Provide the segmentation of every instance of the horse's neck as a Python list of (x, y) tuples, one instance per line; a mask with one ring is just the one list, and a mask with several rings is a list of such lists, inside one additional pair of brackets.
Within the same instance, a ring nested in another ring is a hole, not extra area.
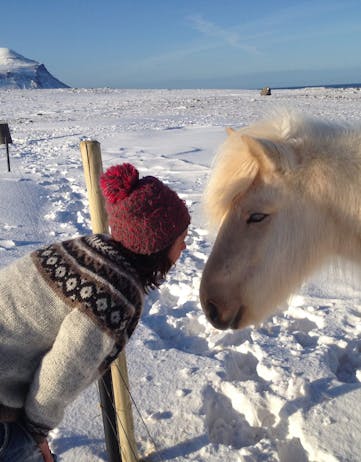
[(361, 254), (361, 136), (354, 136), (352, 138), (342, 137), (344, 138), (331, 140), (323, 148), (320, 152), (322, 153), (319, 158), (314, 158), (310, 163), (310, 168), (311, 176), (315, 184), (309, 187), (313, 188), (314, 200), (326, 207), (332, 217), (337, 234), (346, 242), (340, 244), (340, 246), (348, 251), (353, 248), (353, 252), (359, 255), (355, 258), (360, 258)]

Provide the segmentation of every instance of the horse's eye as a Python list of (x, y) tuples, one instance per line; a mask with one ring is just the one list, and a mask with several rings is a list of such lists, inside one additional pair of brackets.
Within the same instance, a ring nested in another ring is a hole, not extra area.
[(257, 223), (263, 221), (268, 215), (269, 214), (259, 213), (252, 213), (247, 220), (247, 224), (252, 223)]

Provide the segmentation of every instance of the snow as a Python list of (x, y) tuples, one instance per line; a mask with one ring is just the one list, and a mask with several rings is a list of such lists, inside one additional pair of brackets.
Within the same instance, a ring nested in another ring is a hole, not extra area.
[(5, 48), (0, 48), (0, 71), (4, 72), (5, 71), (10, 71), (20, 67), (34, 66), (34, 65), (38, 64), (37, 62), (32, 60), (28, 59), (12, 50)]
[(27, 58), (7, 48), (0, 48), (0, 88), (12, 89), (39, 88), (63, 88), (68, 87), (50, 74), (43, 64), (40, 64), (36, 61)]
[[(216, 331), (205, 319), (198, 300), (198, 290), (202, 269), (209, 254), (214, 236), (208, 234), (201, 206), (201, 197), (216, 149), (225, 137), (224, 127), (246, 125), (262, 116), (274, 106), (289, 106), (314, 115), (336, 120), (355, 120), (360, 118), (361, 90), (310, 88), (299, 90), (272, 90), (272, 96), (262, 97), (258, 91), (234, 90), (112, 90), (106, 89), (0, 90), (0, 118), (8, 121), (14, 144), (10, 145), (11, 170), (8, 174), (4, 146), (0, 146), (0, 266), (4, 265), (45, 243), (89, 233), (90, 222), (79, 149), (81, 139), (97, 139), (101, 144), (104, 168), (125, 161), (134, 163), (142, 175), (151, 174), (159, 177), (177, 191), (190, 207), (192, 218), (186, 251), (159, 290), (147, 297), (142, 320), (126, 349), (131, 390), (136, 405), (133, 409), (139, 453), (150, 461), (245, 462), (356, 462), (361, 458), (361, 293), (357, 268), (344, 272), (337, 268), (320, 271), (295, 294), (284, 307), (285, 311), (273, 317), (257, 329), (249, 328), (242, 331)], [(65, 419), (50, 435), (51, 446), (62, 462), (97, 462), (107, 460), (97, 388), (95, 383), (67, 409)]]

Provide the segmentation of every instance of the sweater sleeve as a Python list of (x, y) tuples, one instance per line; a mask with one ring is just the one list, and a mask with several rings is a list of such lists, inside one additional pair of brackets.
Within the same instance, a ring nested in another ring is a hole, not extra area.
[(43, 358), (30, 386), (25, 405), (25, 417), (28, 428), (32, 433), (45, 436), (49, 430), (59, 424), (63, 417), (65, 407), (71, 402), (88, 386), (101, 375), (100, 370), (102, 364), (111, 353), (116, 343), (114, 339), (101, 329), (87, 316), (79, 310), (72, 310), (64, 319), (52, 347)]

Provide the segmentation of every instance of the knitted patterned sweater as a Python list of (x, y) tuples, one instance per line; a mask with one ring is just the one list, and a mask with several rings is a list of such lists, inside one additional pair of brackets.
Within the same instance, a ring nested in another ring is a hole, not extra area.
[(0, 422), (23, 417), (29, 430), (40, 437), (44, 436), (62, 420), (65, 407), (76, 398), (78, 394), (101, 375), (124, 347), (139, 320), (143, 304), (144, 292), (136, 273), (121, 254), (114, 241), (104, 235), (91, 235), (53, 244), (25, 256), (0, 271)]

